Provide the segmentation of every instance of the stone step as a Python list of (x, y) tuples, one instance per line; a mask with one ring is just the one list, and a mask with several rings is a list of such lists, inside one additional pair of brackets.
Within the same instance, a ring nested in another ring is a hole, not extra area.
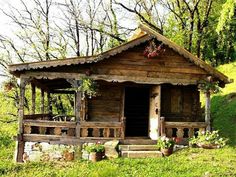
[(119, 150), (122, 151), (157, 151), (158, 149), (156, 145), (119, 145)]
[(120, 140), (120, 143), (124, 145), (135, 145), (133, 144), (138, 145), (154, 145), (158, 142), (156, 140), (146, 139), (130, 139), (128, 138), (124, 140)]
[(134, 158), (151, 158), (162, 157), (162, 153), (159, 151), (121, 151), (121, 157)]

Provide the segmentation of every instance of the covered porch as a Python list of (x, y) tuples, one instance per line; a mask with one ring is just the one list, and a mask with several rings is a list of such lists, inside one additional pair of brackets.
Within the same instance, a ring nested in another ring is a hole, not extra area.
[[(17, 161), (21, 161), (24, 150), (24, 142), (47, 142), (55, 144), (72, 144), (77, 145), (86, 142), (106, 141), (108, 140), (117, 139), (124, 144), (154, 144), (158, 136), (165, 135), (169, 137), (188, 138), (196, 135), (197, 131), (204, 130), (210, 126), (209, 107), (210, 94), (206, 94), (206, 100), (205, 119), (202, 120), (197, 108), (200, 104), (198, 97), (199, 95), (192, 94), (188, 100), (185, 98), (189, 93), (184, 92), (190, 88), (189, 86), (174, 86), (170, 84), (160, 84), (156, 85), (150, 84), (138, 84), (127, 82), (122, 83), (105, 81), (98, 80), (100, 92), (99, 96), (90, 99), (86, 98), (82, 99), (82, 95), (77, 89), (81, 81), (74, 79), (53, 79), (21, 78), (20, 85), (19, 133), (17, 138), (18, 142)], [(74, 100), (74, 114), (71, 115), (67, 114), (60, 115), (53, 112), (52, 103), (52, 94), (69, 94), (73, 96)], [(25, 97), (25, 89), (30, 87), (31, 93), (30, 99), (31, 103), (31, 111), (27, 115), (24, 107)], [(173, 108), (169, 111), (165, 107), (171, 107), (168, 103), (168, 101), (175, 106), (177, 103), (182, 105), (182, 111), (173, 112), (177, 108)], [(169, 88), (174, 94), (172, 99), (168, 100), (167, 98), (170, 94), (168, 90)], [(40, 105), (36, 105), (37, 96), (40, 96)], [(182, 94), (178, 100), (174, 97), (179, 94), (180, 89)], [(195, 106), (187, 106), (194, 100)], [(196, 85), (191, 87), (195, 87), (196, 94), (199, 93)], [(36, 112), (36, 107), (40, 107), (40, 112)], [(188, 108), (196, 112), (187, 111)]]

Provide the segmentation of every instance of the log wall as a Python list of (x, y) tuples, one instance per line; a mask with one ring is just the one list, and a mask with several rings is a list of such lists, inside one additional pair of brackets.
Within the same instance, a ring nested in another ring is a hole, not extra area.
[(122, 98), (123, 88), (121, 85), (113, 83), (108, 84), (104, 84), (104, 82), (99, 82), (99, 87), (98, 96), (88, 99), (88, 121), (93, 121), (112, 122), (118, 122), (122, 116), (123, 108), (121, 110), (122, 104)]
[(166, 121), (204, 121), (201, 117), (201, 107), (199, 97), (199, 92), (197, 88), (198, 87), (194, 85), (184, 86), (174, 86), (169, 84), (165, 84), (163, 85), (162, 85), (161, 106), (162, 110), (161, 111), (161, 116), (165, 117)]

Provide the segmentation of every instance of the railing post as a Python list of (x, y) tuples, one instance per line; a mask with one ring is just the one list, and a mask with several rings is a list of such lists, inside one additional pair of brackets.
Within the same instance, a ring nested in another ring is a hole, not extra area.
[(31, 89), (32, 99), (31, 97), (32, 101), (31, 99), (32, 103), (31, 114), (35, 114), (35, 105), (36, 93), (36, 89), (34, 84), (32, 82), (31, 84)]
[(160, 131), (159, 135), (162, 136), (166, 136), (165, 127), (165, 117), (161, 117), (160, 120)]
[(41, 89), (41, 103), (40, 107), (41, 111), (41, 114), (44, 114), (44, 91), (45, 90)]
[(126, 119), (127, 118), (123, 117), (121, 119), (122, 124), (121, 131), (121, 138), (124, 139), (125, 139), (125, 131)]

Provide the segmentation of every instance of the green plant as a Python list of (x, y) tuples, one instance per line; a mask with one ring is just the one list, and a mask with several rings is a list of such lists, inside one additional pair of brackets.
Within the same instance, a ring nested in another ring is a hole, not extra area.
[(203, 92), (207, 92), (208, 91), (213, 94), (215, 94), (219, 92), (220, 92), (219, 82), (205, 81), (201, 81), (203, 82), (199, 84), (200, 91), (201, 89)]
[(97, 143), (95, 144), (89, 145), (85, 147), (85, 150), (90, 153), (93, 152), (104, 152), (105, 150), (105, 149), (104, 145), (100, 144), (101, 143)]
[(81, 83), (78, 89), (78, 90), (82, 92), (82, 98), (85, 98), (86, 95), (90, 97), (89, 98), (93, 97), (97, 95), (97, 90), (98, 86), (96, 82), (92, 79), (88, 77), (84, 77), (81, 79)]
[(227, 139), (220, 137), (218, 131), (211, 131), (213, 132), (208, 131), (204, 132), (205, 131), (201, 132), (198, 132), (198, 136), (193, 138), (191, 138), (189, 143), (192, 145), (199, 145), (197, 146), (206, 145), (210, 145), (214, 146), (218, 148), (225, 146), (226, 144)]
[(161, 136), (163, 137), (159, 137), (157, 141), (157, 147), (161, 149), (166, 149), (170, 148), (174, 146), (175, 142), (174, 140), (169, 138), (165, 136)]

